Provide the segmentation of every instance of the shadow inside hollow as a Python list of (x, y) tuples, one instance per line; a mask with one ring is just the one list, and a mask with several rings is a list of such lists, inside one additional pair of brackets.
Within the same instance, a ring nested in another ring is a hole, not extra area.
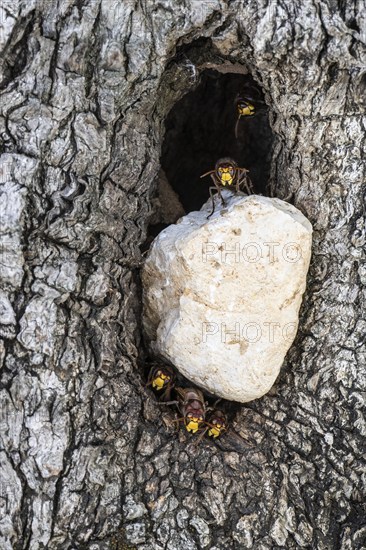
[(214, 70), (205, 70), (202, 75), (200, 83), (196, 89), (183, 97), (171, 110), (166, 120), (166, 131), (162, 149), (161, 165), (167, 176), (169, 183), (178, 194), (181, 202), (187, 212), (199, 209), (209, 196), (208, 188), (212, 183), (210, 178), (200, 179), (200, 175), (214, 168), (216, 161), (223, 157), (230, 157), (237, 161), (239, 165), (250, 170), (250, 176), (256, 193), (265, 193), (269, 176), (271, 149), (273, 138), (268, 119), (267, 108), (252, 117), (242, 117), (238, 127), (238, 140), (235, 136), (235, 125), (238, 117), (235, 105), (237, 94), (243, 90), (247, 91), (253, 88), (253, 94), (264, 98), (251, 76), (238, 74), (222, 74)]

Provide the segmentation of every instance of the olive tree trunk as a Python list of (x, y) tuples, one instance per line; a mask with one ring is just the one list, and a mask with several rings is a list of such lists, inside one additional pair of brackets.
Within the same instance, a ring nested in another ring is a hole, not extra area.
[[(362, 440), (366, 432), (363, 414), (365, 383), (365, 233), (364, 224), (366, 61), (366, 10), (363, 0), (336, 1), (134, 0), (5, 0), (0, 8), (1, 42), (1, 165), (0, 218), (1, 225), (0, 360), (1, 367), (0, 542), (1, 549), (212, 549), (361, 549), (365, 543), (365, 492), (362, 483)], [(230, 434), (219, 443), (194, 446), (182, 430), (177, 434), (164, 424), (165, 413), (147, 396), (141, 328), (140, 247), (146, 239), (166, 117), (173, 105), (198, 83), (200, 71), (208, 63), (224, 71), (248, 71), (263, 88), (275, 141), (272, 158), (271, 195), (288, 199), (307, 216), (314, 226), (313, 253), (298, 335), (274, 389), (264, 398), (237, 408)], [(210, 43), (210, 58), (200, 50), (201, 38)], [(195, 43), (195, 61), (188, 54)]]

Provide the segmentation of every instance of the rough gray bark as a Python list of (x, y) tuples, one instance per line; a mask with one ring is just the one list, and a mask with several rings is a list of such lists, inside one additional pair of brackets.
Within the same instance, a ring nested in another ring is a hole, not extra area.
[[(359, 549), (365, 544), (362, 442), (366, 429), (362, 410), (366, 380), (364, 299), (366, 276), (363, 190), (365, 179), (365, 5), (362, 0), (323, 2), (235, 1), (151, 0), (4, 1), (0, 12), (2, 61), (1, 252), (2, 292), (0, 296), (1, 348), (1, 548), (30, 549), (201, 549)], [(166, 115), (176, 101), (197, 84), (200, 69), (210, 64), (235, 72), (240, 64), (256, 78), (264, 90), (275, 140), (271, 184), (272, 195), (284, 197), (290, 194), (293, 202), (315, 225), (313, 256), (299, 332), (272, 395), (237, 409), (231, 442), (192, 447), (183, 431), (178, 436), (165, 426), (160, 409), (147, 399), (141, 363), (144, 359), (140, 329), (139, 247), (146, 238)], [(202, 36), (212, 39), (211, 57), (194, 61), (177, 53)]]

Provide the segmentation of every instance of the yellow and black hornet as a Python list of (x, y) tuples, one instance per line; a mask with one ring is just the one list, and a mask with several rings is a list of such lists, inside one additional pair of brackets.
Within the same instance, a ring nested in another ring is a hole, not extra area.
[(218, 160), (215, 166), (215, 169), (208, 172), (200, 176), (202, 178), (210, 175), (213, 181), (214, 186), (209, 187), (209, 191), (212, 202), (212, 210), (207, 219), (212, 215), (215, 209), (214, 199), (213, 197), (212, 190), (217, 190), (223, 206), (226, 205), (221, 193), (221, 189), (226, 187), (237, 192), (238, 192), (242, 186), (248, 194), (252, 194), (254, 192), (252, 183), (248, 175), (249, 170), (245, 168), (240, 168), (234, 160), (227, 157)]

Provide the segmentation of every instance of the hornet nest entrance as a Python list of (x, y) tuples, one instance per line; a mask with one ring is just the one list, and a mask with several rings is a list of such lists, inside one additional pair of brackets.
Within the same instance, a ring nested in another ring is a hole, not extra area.
[[(200, 175), (214, 168), (217, 160), (224, 157), (230, 157), (236, 161), (240, 167), (247, 168), (256, 193), (265, 194), (269, 177), (273, 136), (268, 119), (268, 110), (261, 89), (249, 74), (223, 73), (213, 69), (207, 69), (202, 72), (198, 86), (177, 102), (167, 115), (165, 122), (165, 132), (161, 156), (161, 166), (164, 173), (160, 173), (159, 191), (162, 210), (169, 210), (169, 217), (176, 215), (176, 219), (189, 211), (198, 210), (209, 197), (208, 187), (213, 184), (210, 178), (200, 179)], [(237, 124), (238, 119), (237, 100), (239, 96), (251, 98), (255, 108), (255, 114), (250, 116), (242, 116)], [(167, 224), (154, 222), (149, 231), (150, 237), (155, 237)], [(172, 201), (169, 192), (173, 188), (180, 201), (173, 196)]]
[[(145, 244), (146, 250), (155, 236), (167, 226), (186, 213), (200, 209), (209, 196), (209, 187), (213, 184), (210, 178), (200, 179), (201, 175), (213, 169), (220, 158), (229, 157), (236, 161), (239, 167), (247, 168), (256, 194), (266, 194), (270, 171), (273, 137), (268, 118), (268, 108), (265, 103), (263, 93), (259, 86), (242, 66), (231, 72), (226, 70), (228, 64), (208, 68), (205, 56), (201, 57), (201, 50), (197, 66), (206, 63), (206, 68), (199, 74), (199, 82), (191, 83), (191, 90), (176, 102), (165, 117), (165, 133), (162, 145), (160, 162), (161, 168), (158, 186), (161, 215), (159, 222), (153, 221), (149, 228), (149, 236)], [(254, 115), (242, 116), (237, 126), (238, 115), (237, 104), (238, 96), (251, 98), (256, 111)], [(155, 358), (147, 353), (147, 361), (144, 366), (147, 378), (152, 385), (152, 373), (156, 367)], [(170, 78), (161, 95), (166, 106), (166, 96), (171, 97), (165, 88), (175, 90), (177, 79)], [(190, 387), (191, 383), (180, 374), (174, 371), (178, 386)], [(231, 402), (230, 410), (226, 408), (229, 420), (240, 406)], [(205, 396), (214, 401), (214, 396), (206, 392)]]

